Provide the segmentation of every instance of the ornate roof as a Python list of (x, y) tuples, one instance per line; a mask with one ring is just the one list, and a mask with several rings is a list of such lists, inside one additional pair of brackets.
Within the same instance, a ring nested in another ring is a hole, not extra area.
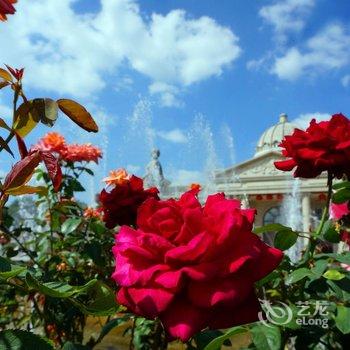
[(265, 153), (272, 150), (279, 150), (279, 143), (283, 140), (284, 136), (292, 134), (296, 126), (288, 122), (288, 118), (286, 114), (282, 113), (279, 118), (279, 122), (275, 125), (272, 126), (265, 131), (260, 138), (257, 144), (256, 151), (254, 157), (260, 156)]

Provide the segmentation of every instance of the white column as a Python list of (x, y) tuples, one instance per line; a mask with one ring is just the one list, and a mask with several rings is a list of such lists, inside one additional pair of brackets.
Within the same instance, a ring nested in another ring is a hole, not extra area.
[(302, 196), (302, 207), (303, 227), (303, 231), (305, 232), (309, 232), (311, 223), (311, 207), (310, 194), (308, 193), (304, 193)]

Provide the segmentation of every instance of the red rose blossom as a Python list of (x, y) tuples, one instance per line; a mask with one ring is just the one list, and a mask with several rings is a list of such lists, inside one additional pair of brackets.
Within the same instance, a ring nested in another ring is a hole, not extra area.
[(330, 206), (329, 210), (330, 218), (334, 220), (339, 220), (344, 216), (346, 216), (350, 214), (349, 205), (349, 201), (346, 201), (346, 202), (338, 204), (334, 203), (331, 203)]
[(283, 149), (282, 154), (290, 159), (274, 162), (276, 168), (283, 171), (290, 171), (296, 167), (294, 177), (313, 178), (319, 175), (324, 171), (327, 171), (336, 177), (341, 178), (345, 174), (350, 177), (350, 120), (341, 114), (336, 114), (328, 121), (317, 122), (313, 119), (306, 131), (295, 129), (292, 135), (286, 136), (280, 145)]
[(112, 228), (118, 225), (135, 225), (136, 221), (137, 211), (141, 204), (147, 199), (151, 197), (158, 200), (158, 188), (143, 189), (143, 180), (133, 175), (127, 180), (116, 185), (110, 192), (103, 189), (99, 197), (104, 215), (103, 221), (104, 220), (108, 228)]
[(138, 230), (123, 225), (116, 239), (113, 251), (116, 261), (116, 267), (113, 277), (120, 287), (117, 297), (119, 303), (129, 308), (133, 313), (149, 318), (159, 317), (170, 339), (178, 338), (185, 341), (204, 328), (218, 329), (251, 322), (257, 320), (260, 307), (254, 292), (254, 283), (273, 271), (279, 264), (283, 256), (282, 252), (263, 243), (252, 231), (255, 209), (241, 209), (239, 200), (227, 200), (223, 193), (209, 196), (203, 208), (193, 191), (188, 191), (178, 200), (171, 199), (162, 201), (149, 199), (139, 208), (137, 220)]

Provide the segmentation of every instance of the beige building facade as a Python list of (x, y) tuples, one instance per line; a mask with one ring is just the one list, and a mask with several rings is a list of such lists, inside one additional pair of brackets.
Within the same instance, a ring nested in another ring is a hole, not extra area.
[(285, 136), (293, 133), (295, 126), (288, 121), (287, 115), (281, 114), (277, 123), (266, 130), (260, 138), (257, 144), (255, 153), (252, 158), (226, 169), (217, 171), (215, 177), (216, 189), (223, 192), (228, 196), (241, 198), (245, 207), (252, 207), (257, 209), (256, 225), (261, 226), (268, 223), (288, 221), (288, 216), (296, 213), (289, 212), (288, 203), (294, 203), (300, 213), (296, 229), (308, 232), (316, 224), (326, 200), (327, 178), (323, 173), (320, 177), (313, 179), (294, 179), (291, 173), (281, 171), (275, 168), (274, 162), (284, 158), (278, 145)]

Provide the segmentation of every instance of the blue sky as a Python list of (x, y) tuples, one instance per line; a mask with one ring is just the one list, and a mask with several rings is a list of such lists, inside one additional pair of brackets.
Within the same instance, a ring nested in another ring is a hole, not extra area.
[[(16, 5), (17, 13), (5, 23), (0, 23), (1, 62), (26, 69), (25, 84), (28, 97), (73, 98), (87, 106), (102, 129), (99, 135), (91, 135), (80, 131), (62, 116), (55, 129), (64, 132), (69, 142), (91, 142), (101, 145), (106, 155), (97, 171), (97, 178), (92, 192), (100, 186), (99, 178), (112, 169), (124, 166), (142, 176), (151, 150), (154, 145), (162, 150), (161, 160), (167, 177), (173, 181), (185, 183), (199, 180), (207, 168), (226, 167), (249, 158), (253, 155), (256, 141), (264, 130), (278, 120), (278, 116), (282, 111), (301, 126), (305, 126), (312, 116), (323, 119), (338, 111), (350, 116), (350, 1), (314, 0), (240, 1), (224, 0), (149, 0), (145, 1), (127, 0), (39, 0), (21, 1)], [(2, 92), (0, 96), (0, 117), (9, 117), (9, 94)], [(49, 130), (43, 126), (28, 137), (29, 145)], [(10, 160), (3, 158), (1, 164), (6, 168)]]

